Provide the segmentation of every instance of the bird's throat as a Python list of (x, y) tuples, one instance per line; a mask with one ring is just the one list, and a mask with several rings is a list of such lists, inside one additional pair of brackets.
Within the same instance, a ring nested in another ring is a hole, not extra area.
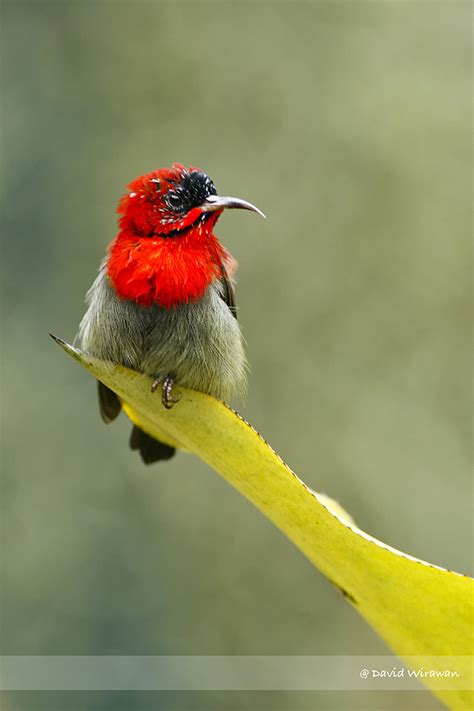
[(122, 230), (110, 246), (107, 267), (107, 274), (118, 295), (123, 299), (132, 300), (145, 308), (155, 304), (168, 308), (198, 300), (214, 280), (220, 278), (222, 265), (226, 260), (227, 253), (212, 232), (212, 227), (206, 229), (204, 224), (185, 230), (182, 234), (165, 238), (158, 236), (144, 237)]

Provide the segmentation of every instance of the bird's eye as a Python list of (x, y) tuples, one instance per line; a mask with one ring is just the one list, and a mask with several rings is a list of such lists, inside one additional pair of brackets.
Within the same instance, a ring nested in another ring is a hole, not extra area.
[(175, 191), (170, 191), (166, 197), (166, 201), (169, 207), (175, 210), (179, 209), (182, 205), (182, 201), (183, 197), (181, 192)]

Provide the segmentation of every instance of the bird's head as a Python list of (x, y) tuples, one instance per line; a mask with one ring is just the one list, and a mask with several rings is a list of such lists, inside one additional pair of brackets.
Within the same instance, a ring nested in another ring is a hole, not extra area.
[(107, 261), (107, 273), (111, 283), (121, 298), (132, 300), (145, 307), (155, 304), (168, 308), (199, 299), (212, 282), (221, 278), (224, 271), (233, 271), (228, 267), (235, 263), (213, 233), (214, 225), (224, 209), (230, 208), (251, 210), (265, 216), (256, 206), (242, 199), (219, 196), (211, 179), (197, 168), (173, 164), (172, 168), (159, 169), (136, 179), (128, 185), (128, 191), (121, 199), (118, 206), (120, 232), (110, 246)]
[(170, 168), (159, 169), (136, 179), (129, 184), (129, 192), (122, 197), (118, 207), (121, 228), (142, 237), (160, 237), (165, 238), (182, 236), (184, 232), (199, 228), (201, 233), (211, 230), (223, 210), (231, 208), (251, 210), (264, 216), (262, 212), (252, 204), (242, 199), (219, 196), (210, 177), (197, 168), (191, 167), (187, 168), (176, 163)]

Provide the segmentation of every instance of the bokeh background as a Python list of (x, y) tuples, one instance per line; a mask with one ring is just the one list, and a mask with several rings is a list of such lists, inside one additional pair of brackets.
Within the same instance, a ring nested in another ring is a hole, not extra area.
[[(49, 330), (71, 341), (84, 309), (83, 296), (116, 229), (115, 205), (127, 182), (142, 173), (177, 160), (206, 169), (221, 191), (252, 200), (268, 214), (267, 221), (236, 212), (222, 216), (217, 233), (240, 262), (238, 299), (252, 370), (245, 415), (310, 486), (339, 500), (362, 528), (396, 548), (460, 572), (472, 571), (470, 451), (470, 191), (472, 158), (470, 150), (470, 2), (370, 2), (2, 2), (3, 214), (3, 391), (1, 641), (3, 654), (385, 654), (389, 650), (341, 596), (268, 521), (203, 463), (183, 453), (167, 464), (145, 468), (127, 446), (129, 426), (125, 418), (108, 429), (99, 421), (94, 381), (51, 343)], [(117, 694), (4, 694), (2, 709), (28, 709), (212, 709), (438, 709), (440, 704), (426, 693), (400, 694)]]

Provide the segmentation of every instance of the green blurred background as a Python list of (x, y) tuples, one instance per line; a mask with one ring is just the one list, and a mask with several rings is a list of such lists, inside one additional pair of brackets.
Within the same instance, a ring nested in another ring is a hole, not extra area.
[[(115, 205), (127, 182), (139, 174), (175, 161), (199, 166), (212, 176), (218, 189), (253, 201), (269, 215), (267, 221), (236, 212), (223, 216), (216, 232), (239, 261), (238, 300), (252, 371), (244, 414), (309, 485), (339, 500), (362, 528), (396, 548), (463, 573), (471, 567), (470, 394), (470, 81), (470, 3), (452, 2), (2, 2), (3, 303), (2, 646), (3, 654), (329, 654), (385, 654), (388, 649), (342, 597), (268, 521), (203, 463), (182, 453), (168, 464), (145, 468), (127, 446), (129, 425), (125, 418), (108, 429), (99, 420), (94, 381), (51, 343), (49, 330), (71, 341), (84, 310), (83, 296), (116, 229)], [(251, 709), (439, 709), (439, 704), (426, 693), (403, 694), (158, 694), (7, 694), (2, 701), (9, 711), (28, 709)]]

